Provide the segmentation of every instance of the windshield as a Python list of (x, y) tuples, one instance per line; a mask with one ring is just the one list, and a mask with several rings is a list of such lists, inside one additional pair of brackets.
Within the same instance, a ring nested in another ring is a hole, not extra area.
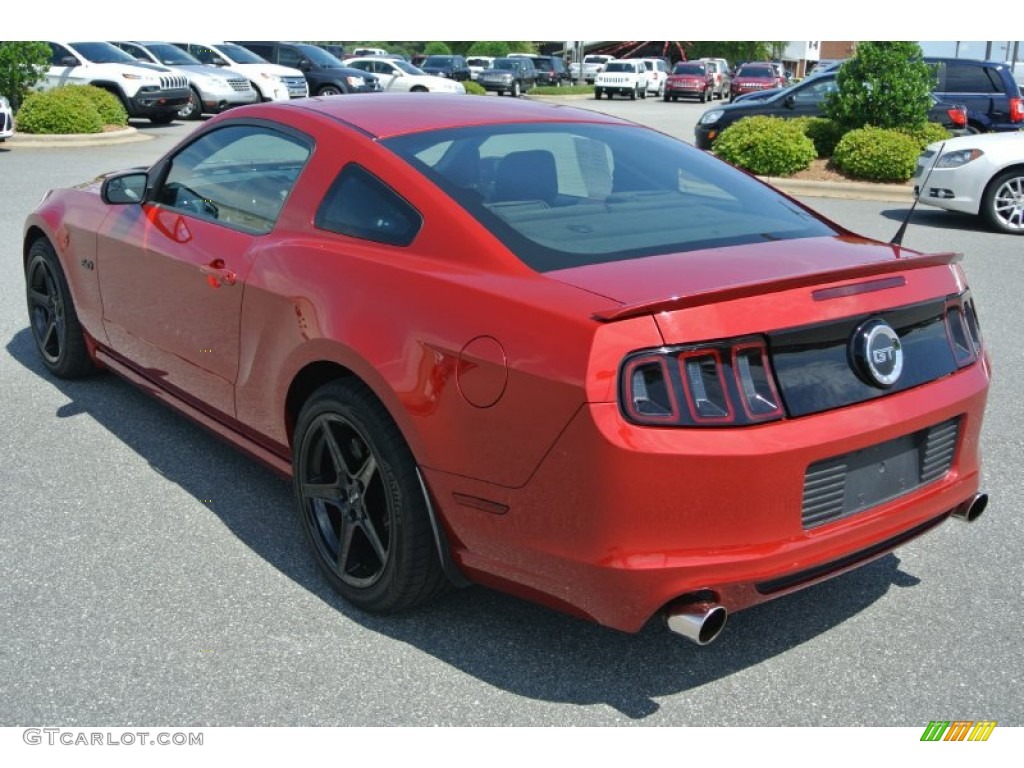
[(336, 57), (318, 46), (302, 44), (294, 46), (299, 50), (317, 66), (327, 68), (345, 67), (344, 63)]
[(90, 63), (120, 63), (138, 65), (138, 61), (126, 52), (107, 42), (74, 42), (69, 45)]
[(494, 61), (491, 66), (491, 69), (498, 70), (516, 70), (519, 65), (515, 59), (507, 58), (499, 58)]
[(775, 78), (775, 73), (773, 69), (769, 67), (749, 67), (745, 66), (740, 68), (737, 74), (737, 77), (759, 78)]
[(568, 123), (502, 124), (451, 129), (394, 137), (381, 142), (422, 172), (477, 219), (527, 265), (540, 272), (592, 264), (743, 244), (838, 234), (810, 211), (745, 174), (684, 142), (643, 127)]
[(165, 43), (155, 43), (146, 45), (147, 50), (159, 60), (164, 65), (174, 66), (197, 65), (202, 63), (199, 60), (189, 54), (176, 46)]
[(706, 70), (703, 66), (691, 64), (679, 64), (673, 69), (673, 74), (680, 75), (699, 75), (701, 76), (706, 75)]
[(431, 56), (424, 62), (423, 66), (438, 66), (442, 67), (449, 66), (452, 62), (452, 57), (448, 56)]
[(225, 43), (216, 46), (219, 51), (236, 63), (243, 64), (252, 64), (269, 63), (262, 57), (241, 46), (235, 44)]
[(635, 72), (635, 66), (630, 62), (626, 62), (610, 62), (605, 68), (605, 72)]
[(602, 64), (610, 60), (611, 57), (605, 56), (586, 56), (584, 59), (584, 63), (598, 64)]

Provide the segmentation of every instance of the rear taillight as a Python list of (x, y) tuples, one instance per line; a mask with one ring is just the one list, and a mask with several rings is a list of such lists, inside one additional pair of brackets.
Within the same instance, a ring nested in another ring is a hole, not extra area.
[(620, 374), (620, 396), (623, 410), (630, 421), (646, 425), (705, 426), (738, 426), (780, 419), (784, 416), (764, 340), (758, 337), (707, 344), (666, 348), (635, 353), (625, 360)]
[(947, 110), (947, 113), (953, 125), (957, 127), (966, 127), (967, 123), (967, 116), (966, 109), (961, 107), (953, 107)]
[(1010, 118), (1012, 122), (1020, 122), (1024, 121), (1024, 99), (1018, 97), (1014, 97), (1009, 100), (1010, 114)]
[(963, 368), (975, 362), (981, 355), (983, 346), (980, 327), (972, 298), (968, 292), (947, 301), (945, 319), (948, 338), (958, 367)]

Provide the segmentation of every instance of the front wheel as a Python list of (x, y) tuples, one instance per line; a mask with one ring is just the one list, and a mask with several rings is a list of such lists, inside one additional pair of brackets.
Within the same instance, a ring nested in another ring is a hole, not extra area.
[(177, 113), (172, 113), (168, 114), (164, 114), (150, 117), (150, 121), (154, 124), (159, 125), (165, 125), (169, 124), (178, 117)]
[(629, 96), (630, 100), (636, 100), (638, 93), (638, 87), (635, 86), (633, 90), (631, 91)]
[(594, 92), (596, 100), (600, 100), (602, 96), (602, 92), (600, 88), (595, 88)]
[(30, 247), (26, 278), (27, 300), (31, 328), (36, 347), (46, 368), (60, 378), (79, 378), (95, 371), (95, 366), (89, 356), (84, 334), (75, 309), (65, 275), (56, 252), (48, 240), (40, 237)]
[(1016, 169), (1005, 172), (990, 182), (983, 197), (982, 213), (989, 225), (998, 231), (1009, 234), (1024, 235), (1024, 170)]
[(293, 487), (302, 525), (318, 565), (332, 585), (346, 600), (365, 610), (378, 613), (395, 612), (426, 601), (442, 591), (447, 583), (437, 554), (427, 502), (413, 456), (387, 410), (365, 386), (357, 382), (339, 380), (321, 386), (303, 406), (296, 425), (293, 454)]
[(180, 109), (177, 114), (178, 118), (184, 120), (197, 120), (201, 118), (202, 112), (202, 103), (200, 95), (194, 88), (190, 88), (189, 100), (187, 104)]
[(327, 96), (333, 96), (342, 95), (343, 91), (338, 87), (334, 85), (326, 85), (318, 90), (317, 95), (322, 97)]
[(519, 82), (514, 82), (512, 86), (511, 93), (511, 97), (519, 97), (521, 93), (521, 88)]

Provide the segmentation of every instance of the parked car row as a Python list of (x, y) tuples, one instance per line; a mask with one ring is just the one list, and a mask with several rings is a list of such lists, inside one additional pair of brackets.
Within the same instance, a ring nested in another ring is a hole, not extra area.
[[(167, 123), (175, 119), (197, 119), (203, 114), (216, 114), (232, 107), (263, 101), (284, 101), (296, 98), (391, 91), (466, 93), (460, 67), (464, 57), (433, 57), (437, 77), (410, 65), (401, 57), (374, 49), (365, 57), (342, 60), (318, 45), (280, 41), (225, 41), (221, 42), (116, 40), (80, 42), (50, 41), (51, 65), (39, 87), (44, 90), (66, 84), (92, 84), (117, 95), (131, 118), (146, 117), (156, 123)], [(442, 72), (442, 59), (451, 67)]]
[[(748, 99), (712, 108), (704, 113), (695, 126), (696, 145), (703, 149), (711, 149), (715, 140), (728, 127), (743, 118), (756, 115), (763, 115), (787, 118), (823, 116), (825, 96), (837, 89), (835, 70), (816, 76), (812, 76), (788, 88), (782, 89), (763, 99)], [(967, 109), (963, 105), (945, 101), (933, 96), (933, 103), (928, 113), (929, 121), (939, 123), (955, 135), (969, 132)]]
[(7, 98), (0, 95), (0, 143), (13, 136), (14, 131), (13, 111)]

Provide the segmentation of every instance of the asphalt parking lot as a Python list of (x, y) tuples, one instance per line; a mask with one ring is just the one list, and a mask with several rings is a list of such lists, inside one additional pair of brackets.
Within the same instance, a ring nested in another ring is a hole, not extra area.
[[(37, 148), (0, 144), (0, 334), (2, 526), (0, 530), (0, 726), (170, 724), (195, 727), (264, 725), (545, 726), (659, 725), (664, 726), (911, 726), (923, 729), (930, 720), (997, 720), (1000, 726), (1024, 725), (1021, 668), (1024, 529), (1015, 501), (1024, 495), (1020, 466), (1024, 463), (1024, 343), (1015, 286), (1024, 284), (1021, 239), (988, 232), (968, 218), (921, 208), (903, 241), (911, 249), (962, 251), (993, 360), (994, 376), (983, 439), (984, 484), (992, 500), (986, 513), (972, 526), (954, 521), (857, 571), (733, 616), (718, 642), (699, 649), (653, 623), (636, 636), (601, 628), (477, 586), (456, 592), (430, 607), (388, 619), (364, 614), (337, 599), (316, 570), (292, 510), (290, 485), (111, 374), (70, 383), (49, 377), (37, 360), (27, 324), (20, 250), (23, 219), (49, 188), (83, 182), (106, 170), (149, 164), (194, 127), (188, 123), (158, 127), (136, 124), (151, 140), (113, 146)], [(853, 231), (888, 241), (897, 229), (908, 202), (806, 198), (807, 202)], [(692, 142), (692, 124), (708, 105), (573, 99), (572, 104), (627, 116)]]

